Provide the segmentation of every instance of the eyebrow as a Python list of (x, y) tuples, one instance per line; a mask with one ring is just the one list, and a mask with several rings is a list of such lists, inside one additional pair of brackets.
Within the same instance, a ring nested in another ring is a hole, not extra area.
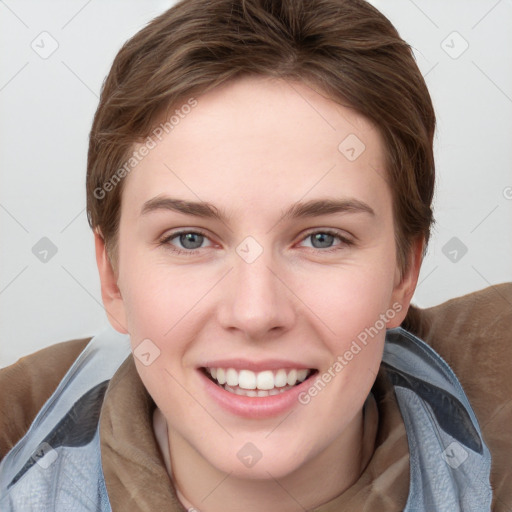
[[(340, 200), (326, 199), (320, 199), (294, 203), (292, 206), (282, 213), (282, 220), (316, 217), (324, 215), (330, 215), (338, 213), (365, 213), (375, 216), (374, 210), (367, 204), (355, 198), (339, 199)], [(178, 199), (167, 196), (157, 196), (145, 202), (141, 210), (141, 216), (157, 211), (173, 211), (184, 214), (204, 218), (209, 218), (218, 220), (223, 223), (227, 223), (227, 214), (210, 203), (206, 202), (197, 202)]]

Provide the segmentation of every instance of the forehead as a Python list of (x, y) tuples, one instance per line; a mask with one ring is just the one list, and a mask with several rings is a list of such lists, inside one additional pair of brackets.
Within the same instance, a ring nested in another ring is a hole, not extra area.
[(204, 200), (223, 205), (234, 214), (252, 204), (265, 209), (280, 206), (278, 201), (297, 200), (309, 195), (355, 196), (367, 202), (379, 203), (388, 191), (384, 176), (384, 147), (379, 133), (373, 124), (351, 108), (340, 105), (303, 83), (259, 77), (247, 77), (227, 83), (191, 101), (186, 99), (171, 110), (171, 129), (157, 137), (152, 134), (154, 145), (126, 179), (122, 203), (130, 206), (128, 214), (134, 214), (149, 199), (163, 193), (194, 200)]

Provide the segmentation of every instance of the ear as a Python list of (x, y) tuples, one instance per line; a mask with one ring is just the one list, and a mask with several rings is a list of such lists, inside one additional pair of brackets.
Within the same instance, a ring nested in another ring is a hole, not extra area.
[(398, 327), (403, 321), (406, 315), (417, 284), (423, 256), (424, 239), (420, 237), (413, 242), (409, 255), (409, 264), (408, 269), (404, 275), (400, 277), (400, 272), (397, 265), (395, 276), (395, 281), (392, 296), (390, 301), (389, 308), (397, 312), (394, 318), (389, 320), (386, 326), (388, 328)]
[(117, 284), (117, 277), (114, 272), (106, 250), (104, 240), (99, 229), (94, 230), (96, 258), (101, 284), (101, 290), (102, 300), (110, 323), (114, 329), (122, 334), (128, 334), (124, 304), (122, 296)]

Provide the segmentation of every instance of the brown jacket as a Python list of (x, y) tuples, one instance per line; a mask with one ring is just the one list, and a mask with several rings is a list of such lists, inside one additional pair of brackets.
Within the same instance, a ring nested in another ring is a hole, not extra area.
[[(493, 488), (493, 511), (512, 512), (512, 282), (481, 290), (427, 309), (411, 308), (402, 326), (427, 342), (444, 358), (457, 375), (476, 414), (486, 443), (492, 455), (491, 483)], [(129, 356), (111, 379), (102, 406), (100, 420), (100, 441), (105, 481), (113, 511), (186, 511), (177, 498), (153, 432), (152, 418), (155, 405), (139, 379), (133, 360)], [(403, 510), (407, 499), (409, 483), (409, 457), (406, 433), (394, 392), (384, 374), (380, 371), (373, 389), (375, 412), (370, 407), (365, 417), (365, 434), (374, 438), (374, 453), (358, 481), (335, 499), (317, 508), (315, 512), (331, 512), (344, 510), (389, 512)], [(68, 369), (91, 338), (85, 338), (56, 344), (33, 354), (0, 371), (0, 460), (26, 432), (38, 411), (53, 392)], [(372, 420), (378, 416), (378, 425)]]

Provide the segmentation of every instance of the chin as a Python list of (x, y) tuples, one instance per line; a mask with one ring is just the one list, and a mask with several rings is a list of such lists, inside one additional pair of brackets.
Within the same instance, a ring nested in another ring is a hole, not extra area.
[[(233, 477), (245, 480), (267, 480), (284, 478), (299, 469), (304, 464), (304, 454), (297, 458), (299, 451), (297, 446), (284, 447), (282, 443), (271, 443), (261, 437), (253, 441), (245, 441), (239, 442), (231, 440), (230, 446), (220, 450), (208, 457), (210, 463), (220, 471)], [(232, 446), (236, 445), (241, 447), (234, 451)], [(226, 453), (231, 453), (228, 459)], [(246, 436), (250, 438), (255, 436)]]

